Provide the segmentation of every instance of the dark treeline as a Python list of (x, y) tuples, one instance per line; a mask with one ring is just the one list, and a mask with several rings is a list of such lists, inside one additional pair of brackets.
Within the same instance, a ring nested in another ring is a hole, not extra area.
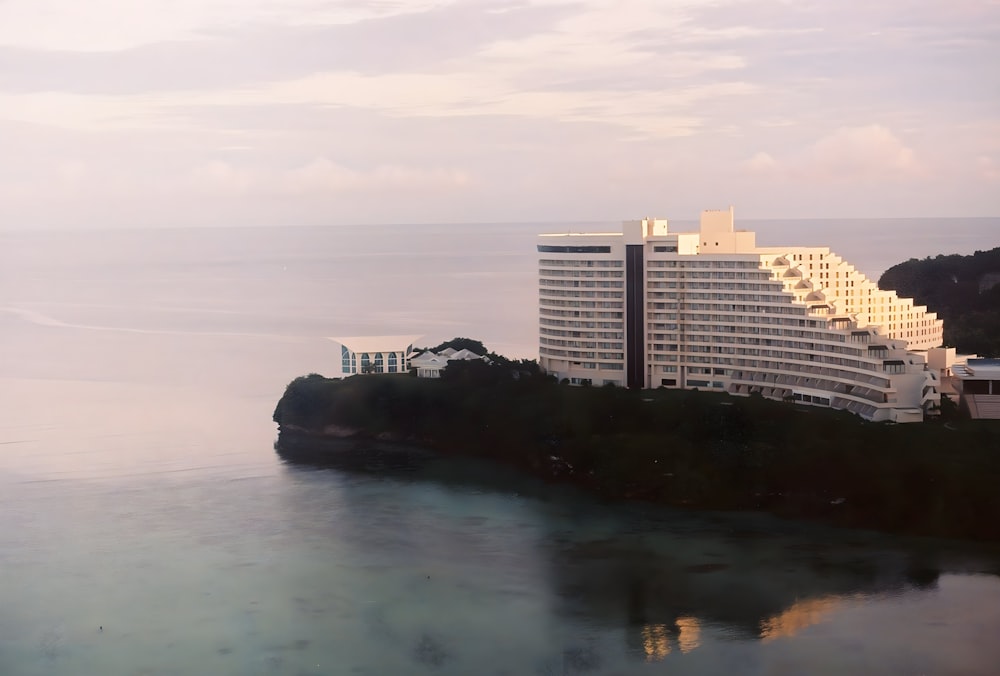
[(334, 381), (314, 374), (290, 382), (273, 415), (281, 430), (279, 445), (302, 447), (334, 426), (355, 430), (359, 439), (378, 438), (425, 446), (443, 452), (490, 458), (521, 468), (549, 480), (574, 482), (604, 496), (710, 509), (762, 510), (789, 517), (817, 519), (840, 525), (872, 528), (904, 533), (1000, 541), (1000, 425), (986, 421), (893, 425), (868, 423), (848, 413), (792, 406), (755, 397), (739, 398), (694, 391), (638, 391), (609, 387), (569, 387), (527, 370), (472, 361), (451, 363), (440, 381), (397, 375), (370, 375)]
[(987, 251), (978, 251), (971, 256), (953, 255), (941, 255), (931, 258), (909, 260), (889, 268), (878, 281), (879, 288), (896, 290), (900, 296), (914, 298), (917, 304), (925, 305), (944, 320), (944, 341), (946, 345), (956, 347), (960, 353), (972, 353), (984, 356), (1000, 357), (1000, 247)]

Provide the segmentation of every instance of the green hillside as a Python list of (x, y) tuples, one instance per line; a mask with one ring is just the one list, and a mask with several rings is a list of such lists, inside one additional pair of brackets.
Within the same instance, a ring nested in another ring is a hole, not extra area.
[(956, 347), (959, 353), (972, 353), (990, 357), (1000, 357), (1000, 247), (987, 251), (978, 251), (972, 255), (941, 255), (931, 258), (909, 260), (889, 268), (879, 279), (879, 288), (895, 291), (901, 296), (914, 298), (917, 304), (925, 305), (944, 320), (944, 340), (946, 346)]

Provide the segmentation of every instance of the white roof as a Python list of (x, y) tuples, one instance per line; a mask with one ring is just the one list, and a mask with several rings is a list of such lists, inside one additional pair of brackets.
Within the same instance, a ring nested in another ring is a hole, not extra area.
[(411, 358), (411, 365), (416, 366), (421, 366), (435, 364), (439, 363), (443, 365), (447, 363), (447, 358), (428, 351), (420, 354), (418, 356)]
[(388, 336), (329, 337), (329, 339), (344, 346), (353, 353), (398, 352), (407, 352), (414, 342), (423, 336), (417, 335), (391, 335)]
[(1000, 380), (1000, 359), (970, 359), (966, 362), (964, 373), (956, 368), (955, 373), (958, 377), (965, 379), (988, 380)]
[(475, 353), (467, 349), (463, 349), (456, 352), (450, 356), (450, 359), (457, 360), (473, 360), (482, 358), (482, 356)]

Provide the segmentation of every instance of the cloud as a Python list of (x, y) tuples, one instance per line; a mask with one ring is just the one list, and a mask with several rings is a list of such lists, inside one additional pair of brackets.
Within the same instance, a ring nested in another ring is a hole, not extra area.
[(985, 180), (992, 182), (1000, 182), (1000, 165), (991, 157), (983, 155), (977, 158), (976, 164), (980, 174)]
[(215, 194), (229, 194), (238, 195), (247, 194), (254, 190), (267, 186), (265, 173), (242, 167), (219, 160), (215, 160), (194, 169), (191, 173), (191, 187), (194, 191)]
[(0, 79), (0, 90), (11, 92), (54, 92), (103, 95), (159, 93), (225, 89), (298, 78), (321, 72), (350, 72), (368, 75), (419, 71), (439, 66), (443, 62), (471, 57), (493, 42), (506, 39), (517, 43), (531, 35), (548, 30), (560, 15), (559, 9), (517, 6), (501, 14), (488, 12), (490, 5), (456, 5), (419, 12), (411, 11), (344, 24), (272, 25), (231, 27), (202, 36), (145, 44), (120, 50), (91, 52), (0, 46), (0, 60), (7, 65)]
[(454, 169), (409, 167), (396, 165), (381, 165), (366, 170), (349, 168), (322, 157), (302, 165), (283, 171), (254, 167), (239, 166), (229, 162), (217, 160), (195, 168), (190, 174), (189, 187), (198, 193), (220, 195), (268, 195), (286, 197), (347, 195), (383, 191), (398, 198), (411, 191), (455, 191), (470, 185), (471, 179), (467, 172)]
[[(757, 203), (757, 215), (801, 214), (816, 201), (861, 214), (923, 207), (941, 213), (996, 213), (996, 96), (986, 64), (1000, 62), (1000, 15), (986, 3), (962, 0), (946, 5), (930, 0), (858, 4), (778, 0), (158, 0), (72, 2), (68, 0), (0, 0), (0, 224), (12, 213), (10, 195), (16, 195), (17, 213), (41, 221), (86, 223), (89, 217), (146, 223), (150, 211), (167, 223), (287, 220), (292, 211), (299, 222), (543, 218), (619, 218), (635, 210), (693, 214), (706, 205)], [(936, 190), (926, 190), (933, 169)]]
[(765, 152), (758, 152), (743, 164), (751, 173), (770, 173), (776, 170), (778, 167), (776, 160), (769, 154)]
[(888, 129), (880, 125), (874, 124), (860, 127), (843, 127), (816, 142), (809, 150), (803, 170), (806, 174), (816, 175), (826, 178), (843, 179), (877, 177), (910, 177), (923, 175), (924, 170), (918, 162), (914, 151), (905, 145)]
[(789, 154), (780, 160), (766, 152), (759, 151), (741, 165), (750, 174), (763, 174), (801, 181), (824, 181), (890, 180), (925, 177), (928, 171), (918, 160), (915, 152), (883, 125), (873, 124), (857, 127), (842, 127), (808, 145), (802, 152)]
[(319, 158), (287, 173), (279, 183), (281, 190), (291, 194), (316, 193), (348, 193), (366, 191), (388, 190), (397, 193), (418, 190), (451, 190), (460, 189), (471, 184), (470, 176), (462, 170), (434, 168), (418, 168), (394, 165), (382, 165), (367, 171), (351, 169), (337, 164), (325, 158)]
[[(753, 94), (757, 87), (739, 77), (746, 61), (729, 52), (645, 44), (631, 36), (637, 29), (680, 32), (689, 3), (632, 2), (624, 13), (617, 4), (600, 1), (569, 3), (538, 0), (534, 2), (424, 3), (420, 11), (404, 10), (401, 3), (388, 3), (385, 15), (333, 25), (252, 24), (114, 51), (91, 53), (3, 47), (0, 39), (0, 57), (13, 65), (0, 78), (0, 119), (29, 121), (76, 129), (147, 128), (151, 130), (197, 128), (199, 121), (190, 111), (239, 106), (336, 107), (366, 108), (379, 114), (410, 117), (511, 116), (609, 124), (631, 137), (669, 138), (694, 134), (702, 127), (702, 115), (695, 109), (713, 110), (720, 102)], [(267, 1), (255, 0), (251, 12), (266, 13)], [(361, 8), (372, 3), (339, 3), (340, 9)]]
[(135, 0), (123, 3), (119, 0), (90, 0), (83, 2), (68, 0), (4, 0), (0, 5), (0, 44), (33, 49), (96, 53), (121, 51), (158, 43), (203, 40), (237, 29), (265, 26), (346, 25), (368, 20), (425, 12), (455, 4), (454, 0), (380, 0), (371, 2), (344, 0), (332, 2), (328, 0)]

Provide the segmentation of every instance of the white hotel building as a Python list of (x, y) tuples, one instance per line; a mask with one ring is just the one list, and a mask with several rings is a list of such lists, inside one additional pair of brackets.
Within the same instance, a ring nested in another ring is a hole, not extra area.
[(612, 384), (637, 388), (664, 387), (750, 394), (848, 410), (869, 420), (916, 421), (940, 402), (939, 373), (927, 367), (928, 351), (942, 345), (942, 322), (912, 301), (878, 289), (876, 284), (826, 247), (757, 247), (754, 232), (734, 230), (733, 210), (702, 212), (699, 232), (671, 232), (666, 220), (625, 221), (622, 233), (556, 234), (539, 236), (540, 365), (546, 372), (575, 384)]

